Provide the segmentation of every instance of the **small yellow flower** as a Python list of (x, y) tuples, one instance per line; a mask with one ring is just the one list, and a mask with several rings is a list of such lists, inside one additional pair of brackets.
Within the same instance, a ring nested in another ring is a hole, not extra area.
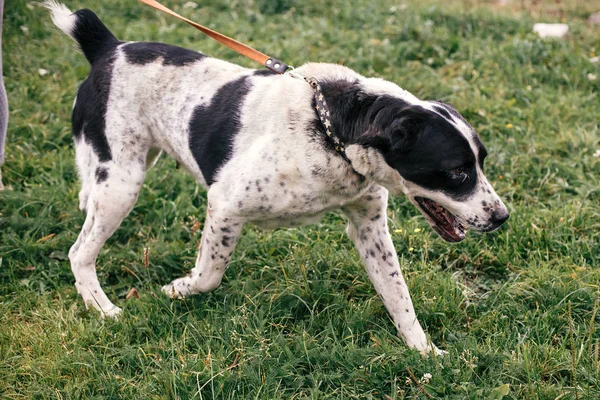
[(409, 249), (409, 252), (413, 252), (414, 250), (413, 246), (412, 248), (411, 246)]
[(419, 233), (421, 230), (421, 228), (416, 228), (414, 231), (415, 233)]
[(403, 232), (403, 230), (401, 229), (396, 229), (395, 228), (394, 233), (399, 234)]
[(507, 125), (506, 123), (506, 128), (511, 129), (513, 128), (513, 124), (509, 123)]

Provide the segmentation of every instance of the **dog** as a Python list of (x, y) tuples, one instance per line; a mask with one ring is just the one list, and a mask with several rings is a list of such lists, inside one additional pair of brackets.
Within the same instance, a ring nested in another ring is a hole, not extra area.
[[(163, 151), (187, 169), (207, 191), (208, 206), (196, 264), (188, 275), (175, 280), (161, 288), (171, 298), (181, 298), (215, 289), (219, 286), (245, 222), (267, 228), (302, 225), (316, 221), (327, 212), (339, 209), (348, 219), (347, 231), (364, 264), (369, 277), (407, 345), (424, 353), (443, 353), (428, 339), (417, 319), (388, 228), (386, 213), (389, 193), (407, 196), (444, 240), (455, 243), (464, 239), (468, 228), (484, 232), (494, 231), (509, 218), (509, 212), (484, 175), (484, 160), (488, 152), (473, 129), (455, 109), (443, 102), (423, 101), (393, 83), (377, 78), (367, 78), (343, 66), (310, 62), (294, 71), (297, 76), (315, 77), (329, 107), (330, 117), (324, 122), (318, 117), (312, 86), (297, 77), (249, 69), (179, 47), (158, 43), (120, 42), (91, 10), (83, 9), (72, 14), (64, 5), (47, 1), (55, 25), (77, 42), (91, 65), (91, 73), (78, 89), (72, 112), (72, 123), (78, 173), (81, 183), (79, 208), (86, 212), (86, 220), (69, 254), (76, 287), (87, 307), (94, 307), (104, 317), (115, 317), (122, 311), (109, 300), (98, 282), (95, 265), (98, 252), (134, 206), (147, 171)], [(330, 129), (343, 145), (341, 152), (326, 134)]]

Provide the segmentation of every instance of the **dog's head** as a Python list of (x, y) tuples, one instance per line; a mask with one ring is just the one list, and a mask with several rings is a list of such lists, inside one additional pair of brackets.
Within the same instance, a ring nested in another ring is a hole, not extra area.
[(464, 239), (467, 228), (485, 232), (493, 231), (502, 225), (509, 217), (506, 207), (490, 185), (484, 173), (484, 161), (487, 154), (486, 149), (476, 133), (452, 106), (441, 103), (431, 103), (431, 110), (418, 105), (408, 106), (394, 118), (388, 129), (389, 146), (383, 149), (383, 155), (387, 164), (399, 173), (402, 178), (401, 189), (425, 216), (432, 227), (446, 241), (457, 242)]
[(453, 107), (441, 102), (423, 102), (406, 92), (402, 98), (389, 94), (374, 96), (368, 102), (362, 117), (363, 134), (355, 137), (357, 146), (348, 146), (348, 153), (353, 163), (367, 175), (394, 193), (403, 192), (424, 215), (434, 230), (446, 241), (455, 242), (463, 240), (468, 227), (476, 231), (489, 232), (501, 226), (510, 217), (507, 209), (484, 175), (484, 162), (487, 152), (477, 133)]

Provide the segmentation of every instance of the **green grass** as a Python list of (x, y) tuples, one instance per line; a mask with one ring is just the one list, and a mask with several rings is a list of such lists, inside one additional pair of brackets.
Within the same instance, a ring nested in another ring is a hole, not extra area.
[[(349, 241), (344, 235), (344, 220), (334, 213), (317, 226), (268, 232), (246, 227), (220, 289), (175, 303), (160, 295), (160, 286), (185, 273), (193, 265), (206, 203), (204, 192), (165, 156), (150, 173), (135, 209), (99, 255), (98, 274), (108, 294), (125, 312), (118, 321), (104, 321), (86, 310), (76, 292), (66, 254), (84, 220), (76, 205), (78, 188), (70, 135), (70, 111), (77, 85), (84, 79), (90, 67), (69, 38), (54, 29), (46, 12), (34, 2), (9, 1), (5, 9), (4, 70), (11, 110), (4, 180), (13, 190), (0, 193), (0, 397), (14, 399), (47, 398), (158, 398), (289, 399), (310, 398), (401, 399), (406, 398), (499, 399), (509, 384), (507, 399), (600, 399), (599, 323), (600, 264), (600, 159), (592, 156), (600, 146), (600, 80), (589, 80), (588, 74), (600, 75), (600, 66), (588, 60), (600, 51), (599, 31), (585, 26), (586, 10), (600, 9), (600, 1), (570, 2), (562, 14), (572, 29), (566, 41), (540, 40), (530, 32), (533, 22), (556, 20), (541, 4), (532, 15), (515, 6), (503, 11), (480, 1), (448, 1), (434, 5), (408, 1), (409, 8), (390, 10), (401, 3), (385, 0), (367, 2), (278, 0), (238, 1), (206, 0), (196, 9), (184, 9), (174, 1), (165, 2), (182, 13), (296, 66), (306, 61), (340, 62), (366, 75), (391, 79), (422, 98), (446, 100), (460, 110), (481, 135), (488, 148), (487, 174), (513, 213), (504, 230), (487, 236), (472, 234), (459, 245), (444, 244), (405, 198), (392, 198), (388, 215), (398, 253), (419, 317), (434, 342), (450, 352), (445, 358), (423, 358), (402, 344)], [(121, 40), (155, 40), (188, 47), (247, 66), (255, 65), (181, 23), (130, 0), (66, 2), (70, 8), (92, 7)], [(131, 288), (139, 290), (140, 298), (124, 299)], [(417, 384), (416, 380), (431, 372), (431, 381)], [(148, 251), (149, 268), (144, 265), (144, 248)]]

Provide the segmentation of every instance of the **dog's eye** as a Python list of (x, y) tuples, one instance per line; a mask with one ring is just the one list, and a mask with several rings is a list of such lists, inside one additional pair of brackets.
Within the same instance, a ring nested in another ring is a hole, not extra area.
[(466, 172), (465, 168), (456, 168), (448, 171), (449, 176), (453, 179), (462, 181), (463, 182), (467, 181), (469, 178), (468, 174)]

